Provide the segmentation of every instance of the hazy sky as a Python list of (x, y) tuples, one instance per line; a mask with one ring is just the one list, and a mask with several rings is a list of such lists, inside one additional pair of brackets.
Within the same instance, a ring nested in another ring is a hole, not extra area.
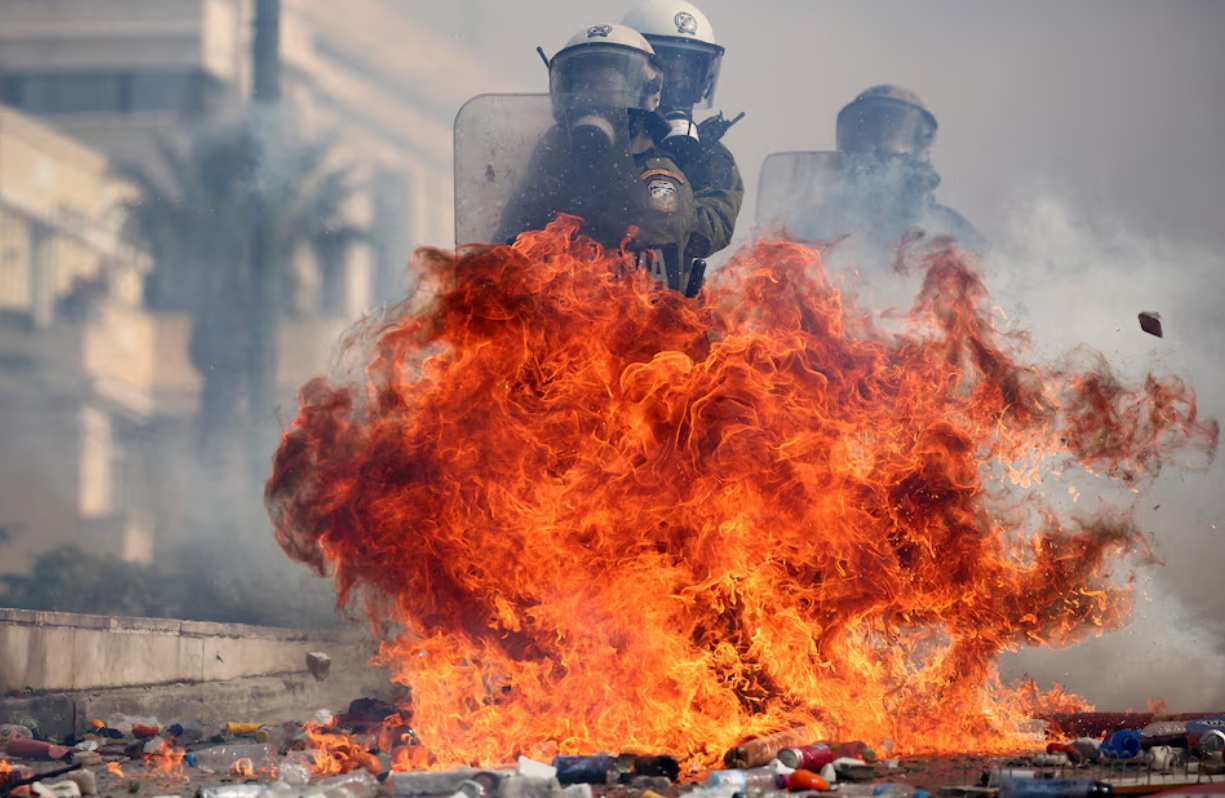
[[(1104, 0), (997, 2), (954, 0), (833, 2), (706, 0), (700, 4), (727, 49), (715, 107), (748, 114), (726, 137), (751, 188), (741, 223), (751, 222), (759, 164), (771, 151), (833, 148), (835, 113), (862, 88), (882, 82), (900, 83), (920, 94), (941, 123), (934, 157), (945, 178), (940, 195), (991, 236), (1002, 231), (1009, 202), (1038, 184), (1054, 184), (1091, 207), (1108, 209), (1147, 234), (1191, 237), (1225, 245), (1225, 31), (1225, 4), (1216, 0)], [(632, 3), (603, 0), (397, 0), (415, 17), (427, 20), (445, 36), (479, 51), (490, 68), (528, 90), (545, 91), (547, 75), (534, 49), (538, 44), (551, 56), (576, 30), (598, 21), (618, 21)]]

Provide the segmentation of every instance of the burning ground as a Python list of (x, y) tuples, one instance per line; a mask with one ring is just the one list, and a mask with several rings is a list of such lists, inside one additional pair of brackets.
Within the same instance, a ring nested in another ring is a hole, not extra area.
[[(281, 546), (293, 557), (335, 577), (341, 603), (358, 600), (389, 637), (381, 656), (412, 689), (412, 725), (435, 763), (504, 763), (519, 753), (546, 760), (557, 752), (640, 749), (710, 766), (740, 738), (803, 724), (817, 737), (892, 741), (905, 754), (1015, 748), (1017, 722), (1043, 711), (1080, 708), (1077, 697), (998, 683), (995, 667), (1001, 650), (1033, 644), (1064, 645), (1124, 622), (1130, 600), (1127, 557), (1149, 557), (1147, 538), (1135, 523), (1134, 501), (1164, 466), (1200, 467), (1216, 453), (1218, 425), (1197, 418), (1195, 391), (1175, 378), (1150, 376), (1140, 385), (1123, 385), (1099, 356), (1079, 349), (1057, 364), (1027, 362), (1024, 336), (996, 331), (989, 297), (973, 266), (943, 241), (911, 249), (910, 265), (926, 276), (905, 324), (882, 327), (823, 273), (818, 251), (793, 242), (764, 240), (734, 256), (698, 303), (660, 289), (616, 254), (599, 252), (566, 219), (507, 248), (419, 252), (415, 265), (433, 286), (426, 306), (404, 304), (391, 322), (367, 321), (344, 344), (363, 367), (359, 378), (305, 385), (297, 418), (281, 444), (266, 495)], [(1115, 487), (1107, 499), (1066, 513), (1048, 499), (1088, 474)]]

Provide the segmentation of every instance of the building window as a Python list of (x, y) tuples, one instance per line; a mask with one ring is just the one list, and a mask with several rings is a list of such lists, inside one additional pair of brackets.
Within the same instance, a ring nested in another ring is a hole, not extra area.
[(53, 79), (53, 112), (66, 113), (113, 113), (123, 108), (124, 102), (123, 76), (116, 74), (99, 73), (101, 74), (74, 74), (59, 76)]
[(85, 72), (35, 73), (12, 73), (0, 76), (0, 101), (31, 114), (75, 114), (192, 113), (203, 110), (207, 78), (197, 71), (89, 71)]
[(190, 112), (198, 109), (200, 95), (199, 76), (188, 72), (134, 72), (130, 76), (129, 110), (134, 113), (149, 112)]

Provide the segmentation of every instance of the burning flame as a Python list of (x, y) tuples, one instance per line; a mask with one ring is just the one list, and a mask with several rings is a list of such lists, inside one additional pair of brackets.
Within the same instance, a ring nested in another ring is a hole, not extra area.
[(151, 751), (146, 753), (145, 758), (146, 769), (153, 775), (178, 780), (188, 781), (182, 762), (186, 754), (185, 749), (173, 745), (165, 740), (159, 740), (155, 748)]
[(304, 724), (303, 730), (307, 737), (313, 758), (312, 770), (316, 775), (323, 776), (346, 774), (363, 767), (376, 776), (381, 772), (381, 763), (358, 739), (315, 723)]
[(1065, 518), (1055, 507), (1065, 488), (1044, 492), (1043, 483), (1076, 467), (1139, 490), (1177, 453), (1214, 456), (1218, 426), (1197, 419), (1195, 392), (1177, 380), (1150, 376), (1140, 388), (1121, 385), (1101, 358), (1080, 351), (1081, 369), (1024, 362), (1022, 338), (995, 331), (986, 290), (974, 270), (947, 242), (923, 249), (916, 263), (927, 275), (903, 332), (887, 332), (825, 277), (818, 252), (796, 243), (762, 241), (734, 256), (698, 303), (659, 288), (618, 253), (600, 251), (566, 218), (509, 246), (447, 254), (423, 249), (415, 261), (436, 290), (426, 306), (401, 305), (399, 318), (360, 326), (345, 347), (370, 361), (359, 384), (307, 383), (297, 418), (281, 444), (265, 495), (284, 551), (336, 579), (341, 604), (360, 594), (374, 623), (395, 630), (380, 656), (412, 690), (413, 727), (438, 762), (504, 763), (520, 753), (544, 759), (557, 752), (649, 750), (708, 766), (744, 737), (802, 724), (832, 739), (894, 740), (898, 752), (998, 751), (1018, 746), (1020, 721), (1045, 708), (1083, 707), (1074, 696), (1000, 684), (995, 668), (1000, 651), (1028, 645), (1063, 645), (1124, 622), (1131, 590), (1113, 571), (1126, 554), (1149, 555), (1130, 503)]
[(106, 762), (107, 770), (113, 775), (123, 778), (127, 776), (121, 768), (119, 762)]

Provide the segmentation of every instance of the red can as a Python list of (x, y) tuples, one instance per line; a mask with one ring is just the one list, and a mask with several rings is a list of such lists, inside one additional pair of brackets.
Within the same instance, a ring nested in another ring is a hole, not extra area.
[(835, 757), (833, 751), (827, 746), (823, 744), (812, 744), (799, 747), (790, 747), (780, 750), (777, 756), (780, 762), (790, 768), (797, 770), (804, 770), (819, 773), (826, 764), (832, 763)]

